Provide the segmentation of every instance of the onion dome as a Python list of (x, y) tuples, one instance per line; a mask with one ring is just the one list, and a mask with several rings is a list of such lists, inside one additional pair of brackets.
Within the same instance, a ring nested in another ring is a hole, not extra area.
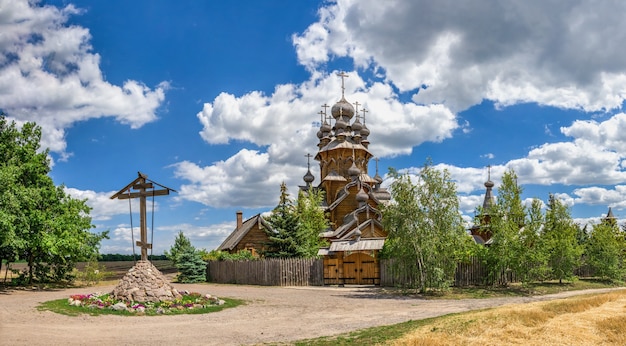
[(341, 117), (345, 118), (350, 119), (354, 116), (355, 111), (353, 106), (346, 100), (342, 96), (342, 99), (334, 105), (331, 109), (331, 113), (334, 118), (337, 119)]
[(378, 171), (374, 177), (374, 180), (376, 180), (378, 184), (382, 184), (383, 180), (383, 179), (378, 173)]
[(324, 136), (322, 131), (321, 129), (317, 131), (317, 135), (318, 139), (320, 139), (321, 140)]
[(313, 182), (315, 178), (314, 177), (310, 171), (311, 170), (307, 170), (307, 172), (304, 176), (303, 179), (307, 185), (309, 185)]
[(487, 188), (493, 188), (495, 186), (494, 182), (493, 182), (490, 180), (489, 180), (485, 182), (484, 185)]
[(362, 129), (360, 131), (361, 136), (366, 140), (370, 133), (370, 131), (364, 123), (362, 126)]
[(358, 118), (357, 118), (355, 122), (353, 123), (351, 127), (355, 134), (362, 134), (360, 133), (363, 127), (363, 125)]
[(340, 129), (341, 131), (345, 130), (348, 126), (348, 123), (347, 123), (342, 119), (341, 118), (337, 120), (335, 126), (338, 132)]
[(356, 166), (354, 162), (352, 162), (352, 164), (350, 168), (348, 170), (348, 174), (351, 178), (355, 178), (361, 173), (360, 169)]
[(321, 132), (325, 134), (330, 133), (332, 129), (330, 125), (329, 125), (325, 120), (320, 129)]
[(363, 188), (362, 187), (358, 193), (357, 193), (356, 197), (356, 201), (360, 203), (364, 203), (365, 202), (369, 199), (369, 195), (365, 192)]

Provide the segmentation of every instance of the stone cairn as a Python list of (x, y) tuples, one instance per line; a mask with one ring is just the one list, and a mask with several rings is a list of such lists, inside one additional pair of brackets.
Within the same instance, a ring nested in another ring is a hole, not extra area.
[(171, 301), (182, 297), (177, 290), (170, 285), (168, 281), (158, 269), (151, 262), (142, 260), (137, 262), (126, 274), (120, 281), (111, 294), (116, 299), (132, 302), (154, 302)]

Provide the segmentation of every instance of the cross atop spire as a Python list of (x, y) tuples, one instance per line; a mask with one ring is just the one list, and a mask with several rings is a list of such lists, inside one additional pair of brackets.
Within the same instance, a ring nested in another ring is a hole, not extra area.
[(317, 114), (320, 114), (320, 125), (324, 123), (326, 119), (325, 114), (325, 112), (323, 111), (321, 111)]
[(369, 112), (367, 109), (363, 108), (362, 111), (363, 115), (362, 119), (363, 117), (363, 124), (365, 124), (365, 116), (367, 112)]
[(304, 156), (307, 157), (307, 168), (310, 169), (310, 158), (314, 156), (309, 153), (308, 153)]
[(490, 175), (491, 165), (487, 165), (488, 171), (488, 181), (490, 181)]
[(337, 73), (337, 76), (341, 77), (342, 81), (342, 99), (344, 98), (345, 90), (345, 78), (349, 77), (345, 72), (341, 71), (340, 73)]
[(358, 101), (355, 101), (354, 106), (355, 104), (355, 111), (356, 119), (359, 119), (359, 112), (358, 108), (360, 104), (361, 105)]
[(376, 164), (376, 175), (380, 174), (379, 173), (378, 168), (379, 158), (377, 157), (375, 158), (374, 159), (374, 160)]

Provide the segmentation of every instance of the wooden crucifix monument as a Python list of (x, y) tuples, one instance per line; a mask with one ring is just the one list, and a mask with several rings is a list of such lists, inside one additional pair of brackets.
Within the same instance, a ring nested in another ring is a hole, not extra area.
[[(126, 199), (139, 198), (140, 202), (140, 240), (133, 244), (141, 248), (141, 260), (144, 261), (148, 260), (147, 250), (152, 248), (152, 244), (148, 243), (146, 215), (147, 213), (146, 202), (146, 198), (149, 197), (168, 195), (170, 191), (176, 192), (176, 190), (166, 187), (151, 180), (144, 174), (138, 171), (138, 178), (109, 198), (114, 199)], [(163, 188), (158, 190), (153, 186), (156, 185)], [(131, 192), (132, 189), (136, 192)]]

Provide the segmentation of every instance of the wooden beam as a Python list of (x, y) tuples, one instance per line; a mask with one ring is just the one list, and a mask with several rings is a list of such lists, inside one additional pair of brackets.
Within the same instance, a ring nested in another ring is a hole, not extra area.
[(158, 196), (169, 195), (169, 190), (153, 190), (155, 191), (136, 192), (130, 193), (130, 198), (128, 193), (124, 194), (121, 194), (116, 197), (119, 199), (125, 199), (134, 198), (145, 197)]

